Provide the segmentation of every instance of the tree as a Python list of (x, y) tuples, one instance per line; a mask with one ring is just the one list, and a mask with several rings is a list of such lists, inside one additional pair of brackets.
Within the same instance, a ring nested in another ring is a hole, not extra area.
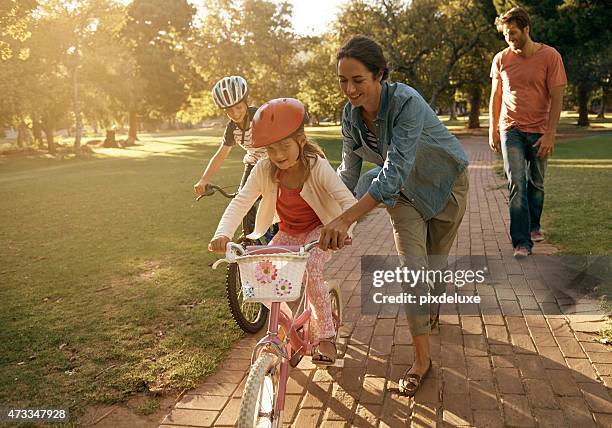
[(489, 77), (492, 59), (497, 51), (503, 49), (504, 45), (499, 39), (493, 23), (496, 12), (491, 2), (486, 0), (475, 2), (474, 7), (479, 10), (480, 20), (490, 24), (483, 27), (478, 43), (470, 53), (459, 59), (450, 77), (450, 83), (462, 93), (469, 103), (469, 114), (467, 127), (471, 129), (480, 127), (480, 109), (491, 86)]
[(372, 2), (367, 2), (363, 0), (354, 0), (344, 6), (338, 16), (342, 17), (333, 24), (334, 31), (338, 38), (343, 42), (353, 35), (362, 34), (369, 36), (381, 44), (390, 63), (392, 70), (392, 79), (400, 81), (407, 81), (424, 95), (426, 91), (426, 86), (431, 76), (422, 66), (427, 56), (433, 53), (441, 38), (441, 27), (438, 22), (438, 0), (416, 0), (410, 3), (393, 0), (380, 0)]
[(1, 77), (0, 84), (0, 126), (16, 126), (18, 130), (18, 145), (21, 146), (29, 133), (26, 122), (27, 118), (28, 99), (27, 86), (16, 83), (33, 77), (26, 67), (24, 62), (28, 55), (27, 49), (23, 46), (31, 35), (32, 24), (31, 13), (37, 6), (36, 1), (32, 0), (17, 1), (13, 0), (0, 0), (0, 73)]
[(66, 21), (60, 16), (56, 14), (54, 9), (55, 3), (41, 3), (38, 8), (32, 25), (31, 36), (24, 44), (24, 50), (27, 54), (24, 64), (29, 74), (23, 79), (19, 79), (16, 83), (26, 87), (29, 100), (28, 105), (33, 122), (45, 133), (47, 141), (47, 147), (50, 154), (55, 154), (56, 150), (54, 138), (54, 132), (58, 126), (68, 126), (67, 121), (71, 103), (71, 89), (66, 61), (67, 51), (70, 45)]
[(203, 117), (219, 114), (210, 97), (210, 90), (216, 81), (226, 75), (243, 75), (248, 81), (250, 102), (258, 104), (273, 98), (284, 96), (296, 96), (299, 89), (298, 65), (300, 61), (299, 41), (292, 30), (290, 20), (292, 9), (287, 1), (276, 2), (265, 0), (211, 0), (207, 5), (205, 18), (199, 34), (193, 44), (193, 49), (196, 53), (196, 61), (206, 89), (192, 97), (189, 115)]
[(22, 47), (21, 43), (28, 39), (30, 35), (31, 13), (37, 6), (37, 0), (0, 0), (0, 60), (5, 60), (15, 56), (19, 56)]
[(340, 92), (337, 77), (335, 56), (340, 42), (333, 38), (332, 34), (328, 33), (321, 36), (304, 38), (301, 44), (303, 50), (300, 56), (302, 58), (299, 65), (300, 70), (299, 89), (297, 96), (306, 106), (313, 122), (317, 124), (320, 119), (325, 117), (336, 120), (340, 117), (345, 100)]
[(122, 58), (122, 67), (120, 72), (126, 79), (121, 91), (117, 91), (114, 95), (128, 112), (129, 120), (128, 144), (133, 144), (137, 139), (138, 115), (159, 118), (176, 114), (187, 102), (190, 92), (199, 85), (199, 78), (184, 51), (185, 44), (193, 35), (192, 24), (196, 9), (185, 0), (178, 0), (170, 2), (163, 0), (135, 0), (129, 5), (127, 18), (122, 33), (122, 39), (126, 44), (129, 55)]
[(450, 80), (454, 70), (464, 58), (472, 54), (482, 43), (483, 35), (491, 34), (491, 25), (483, 11), (483, 2), (474, 0), (465, 1), (451, 0), (415, 0), (411, 2), (404, 2), (397, 0), (381, 0), (369, 2), (361, 0), (352, 0), (339, 15), (343, 18), (333, 26), (342, 40), (352, 35), (361, 33), (372, 37), (382, 45), (392, 67), (394, 80), (405, 80), (428, 98), (431, 105), (435, 106), (439, 97), (442, 93), (453, 89)]
[(80, 148), (83, 129), (83, 121), (81, 95), (84, 88), (80, 78), (83, 53), (88, 53), (99, 24), (98, 16), (104, 16), (112, 4), (104, 0), (67, 1), (63, 0), (47, 0), (42, 2), (38, 12), (48, 17), (54, 28), (60, 30), (65, 40), (61, 40), (62, 48), (66, 47), (66, 51), (61, 56), (61, 62), (66, 71), (71, 84), (72, 106), (72, 111), (74, 118), (75, 138), (73, 147), (75, 152), (80, 152)]

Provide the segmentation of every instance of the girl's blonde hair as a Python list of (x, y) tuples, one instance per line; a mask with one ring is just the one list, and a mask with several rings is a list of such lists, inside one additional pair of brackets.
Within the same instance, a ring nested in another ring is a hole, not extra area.
[[(288, 137), (292, 139), (297, 143), (298, 139), (304, 138), (306, 142), (300, 151), (300, 154), (297, 161), (301, 163), (304, 169), (304, 174), (302, 182), (306, 181), (310, 175), (311, 171), (311, 162), (317, 158), (317, 157), (326, 158), (326, 157), (321, 147), (315, 142), (308, 139), (303, 128), (303, 127)], [(278, 173), (279, 175), (279, 168), (274, 163), (270, 161), (271, 169), (271, 176), (274, 183), (279, 181)]]

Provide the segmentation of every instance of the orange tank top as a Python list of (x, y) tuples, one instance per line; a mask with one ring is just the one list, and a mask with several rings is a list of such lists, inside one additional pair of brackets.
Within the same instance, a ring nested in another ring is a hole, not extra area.
[(276, 210), (280, 219), (279, 229), (289, 234), (294, 235), (310, 232), (322, 224), (322, 223), (314, 211), (300, 195), (302, 188), (295, 189), (291, 189), (279, 184), (278, 195), (276, 205)]

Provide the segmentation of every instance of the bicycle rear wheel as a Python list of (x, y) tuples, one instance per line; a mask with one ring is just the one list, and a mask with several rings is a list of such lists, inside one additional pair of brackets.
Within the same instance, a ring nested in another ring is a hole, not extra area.
[(268, 308), (260, 302), (244, 302), (240, 279), (240, 275), (237, 263), (229, 263), (226, 278), (226, 293), (231, 313), (235, 321), (244, 332), (251, 334), (258, 332), (266, 323), (268, 312)]
[(259, 357), (251, 368), (246, 381), (242, 397), (237, 425), (240, 428), (273, 428), (280, 427), (282, 422), (282, 415), (274, 414), (274, 407), (278, 393), (278, 385), (279, 375), (277, 361), (277, 357), (272, 354), (264, 352)]

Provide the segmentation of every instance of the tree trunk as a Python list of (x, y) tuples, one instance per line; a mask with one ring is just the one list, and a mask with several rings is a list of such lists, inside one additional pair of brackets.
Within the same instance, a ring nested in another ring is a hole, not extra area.
[(475, 129), (480, 128), (480, 123), (479, 119), (480, 113), (481, 94), (481, 90), (480, 86), (473, 86), (470, 91), (470, 110), (468, 124), (468, 129)]
[(106, 132), (106, 137), (103, 143), (103, 147), (105, 147), (109, 148), (110, 147), (115, 148), (119, 147), (116, 141), (116, 131), (107, 129)]
[(22, 120), (18, 125), (17, 132), (18, 130), (17, 139), (17, 146), (21, 148), (25, 147), (24, 146), (24, 142), (26, 138), (27, 127), (26, 125)]
[(25, 145), (29, 146), (32, 145), (33, 141), (32, 140), (32, 136), (28, 125), (27, 125), (24, 120), (22, 123), (23, 124), (24, 136), (24, 141)]
[(450, 111), (449, 120), (452, 121), (456, 121), (457, 119), (457, 110), (456, 108), (457, 104), (454, 98), (453, 99), (450, 106)]
[(435, 105), (436, 104), (438, 95), (441, 91), (440, 91), (436, 88), (435, 87), (432, 93), (432, 96), (430, 97), (429, 104), (434, 111), (438, 110), (437, 109)]
[(32, 115), (32, 131), (34, 138), (35, 144), (40, 148), (42, 148), (44, 144), (43, 141), (42, 129), (41, 128), (40, 123), (36, 115)]
[(607, 94), (606, 87), (607, 86), (602, 86), (602, 100), (601, 98), (600, 108), (597, 117), (599, 119), (605, 119), (606, 101)]
[(129, 111), (129, 127), (128, 136), (126, 144), (127, 146), (135, 145), (138, 140), (137, 134), (138, 130), (138, 119), (136, 111)]
[(56, 148), (54, 140), (54, 132), (53, 127), (46, 125), (45, 125), (43, 129), (46, 136), (47, 142), (47, 146), (49, 154), (54, 155), (56, 154)]
[(73, 92), (73, 105), (75, 117), (75, 138), (73, 148), (76, 153), (80, 153), (81, 149), (82, 128), (83, 128), (82, 116), (80, 108), (80, 104), (78, 90), (78, 71), (80, 55), (77, 49), (76, 56), (76, 61), (75, 66), (73, 72), (72, 80)]
[(578, 85), (579, 114), (577, 126), (589, 126), (588, 109), (588, 104), (589, 90), (586, 84), (582, 83)]

